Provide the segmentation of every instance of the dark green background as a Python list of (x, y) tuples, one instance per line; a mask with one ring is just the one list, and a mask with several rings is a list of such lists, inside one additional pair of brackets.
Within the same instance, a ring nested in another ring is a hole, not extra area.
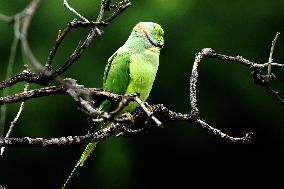
[[(154, 130), (148, 134), (129, 138), (113, 138), (100, 143), (95, 153), (76, 177), (70, 188), (107, 188), (111, 189), (130, 188), (175, 188), (179, 187), (194, 188), (207, 185), (220, 187), (226, 182), (230, 186), (244, 186), (269, 183), (271, 187), (278, 183), (277, 173), (283, 165), (284, 124), (283, 115), (283, 106), (262, 88), (254, 84), (248, 69), (236, 63), (205, 59), (201, 64), (198, 85), (198, 100), (202, 116), (213, 126), (233, 136), (239, 136), (252, 130), (255, 134), (251, 144), (237, 144), (226, 141), (192, 124), (177, 121), (171, 122), (164, 118), (167, 128)], [(216, 0), (135, 0), (130, 8), (104, 29), (105, 36), (94, 41), (77, 63), (72, 66), (63, 76), (76, 78), (79, 83), (89, 87), (101, 87), (104, 66), (109, 56), (124, 43), (133, 27), (138, 21), (151, 21), (159, 23), (165, 30), (165, 46), (161, 53), (159, 70), (148, 103), (162, 103), (176, 112), (190, 113), (189, 90), (189, 79), (195, 54), (205, 47), (210, 47), (220, 53), (231, 55), (240, 55), (254, 62), (263, 63), (268, 61), (271, 42), (277, 32), (281, 33), (274, 55), (275, 62), (284, 63), (284, 17), (284, 1), (270, 0), (240, 0), (236, 1)], [(7, 148), (4, 157), (0, 159), (0, 184), (10, 189), (19, 188), (59, 188), (69, 174), (85, 146), (77, 147), (47, 148)], [(12, 136), (17, 137), (54, 137), (85, 134), (90, 125), (84, 114), (77, 110), (76, 105), (70, 97), (54, 96), (30, 100), (25, 103), (25, 109), (18, 122)], [(63, 6), (60, 0), (43, 1), (31, 24), (28, 37), (33, 51), (41, 63), (45, 61), (59, 30), (75, 17)], [(12, 26), (0, 21), (0, 79), (4, 80), (12, 38)], [(87, 35), (88, 29), (79, 29), (71, 32), (60, 49), (53, 65), (57, 67), (66, 60), (79, 41)], [(82, 0), (78, 1), (69, 1), (82, 14), (90, 20), (95, 18), (99, 9), (99, 1)], [(0, 13), (11, 15), (23, 9), (29, 1), (25, 0), (12, 1), (0, 0)], [(284, 72), (279, 69), (272, 68), (278, 79), (272, 84), (283, 93)], [(7, 119), (11, 121), (16, 114), (19, 104), (8, 105)], [(24, 68), (20, 52), (17, 55), (14, 74), (18, 73)], [(16, 85), (11, 92), (22, 91), (22, 85)]]

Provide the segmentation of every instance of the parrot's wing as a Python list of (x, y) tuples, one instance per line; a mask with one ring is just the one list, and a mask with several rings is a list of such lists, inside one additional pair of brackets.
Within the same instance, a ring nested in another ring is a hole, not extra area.
[(103, 89), (111, 92), (117, 94), (125, 94), (126, 91), (130, 81), (129, 67), (130, 61), (130, 57), (131, 57), (130, 53), (122, 48), (119, 49), (119, 50), (110, 57), (106, 66), (103, 79)]
[[(119, 48), (108, 60), (108, 62), (105, 68), (103, 79), (103, 89), (111, 92), (117, 94), (125, 94), (126, 91), (130, 81), (129, 67), (130, 61), (130, 57), (131, 57), (129, 52), (123, 48)], [(111, 105), (111, 104), (109, 100), (105, 100), (100, 106), (101, 111), (106, 111), (110, 109)]]

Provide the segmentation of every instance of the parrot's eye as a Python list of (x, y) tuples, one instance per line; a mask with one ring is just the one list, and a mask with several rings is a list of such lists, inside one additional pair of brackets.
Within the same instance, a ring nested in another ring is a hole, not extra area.
[(163, 37), (164, 33), (163, 31), (159, 30), (157, 32), (157, 36), (162, 37)]

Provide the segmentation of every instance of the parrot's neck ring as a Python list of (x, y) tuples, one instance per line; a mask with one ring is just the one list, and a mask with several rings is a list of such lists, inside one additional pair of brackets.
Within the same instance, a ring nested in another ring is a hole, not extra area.
[(151, 44), (156, 47), (163, 48), (163, 45), (160, 44), (156, 42), (147, 34), (145, 34), (146, 37)]
[(146, 38), (150, 43), (152, 45), (155, 47), (163, 48), (163, 45), (158, 43), (159, 42), (154, 41), (147, 33), (142, 26), (138, 25), (138, 27), (143, 33)]

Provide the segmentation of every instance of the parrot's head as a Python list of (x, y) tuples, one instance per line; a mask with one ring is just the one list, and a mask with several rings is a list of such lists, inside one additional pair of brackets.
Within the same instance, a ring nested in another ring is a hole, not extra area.
[(133, 29), (133, 31), (136, 35), (144, 37), (146, 41), (150, 44), (150, 46), (159, 48), (161, 49), (164, 45), (164, 32), (162, 28), (159, 24), (151, 22), (139, 22)]

